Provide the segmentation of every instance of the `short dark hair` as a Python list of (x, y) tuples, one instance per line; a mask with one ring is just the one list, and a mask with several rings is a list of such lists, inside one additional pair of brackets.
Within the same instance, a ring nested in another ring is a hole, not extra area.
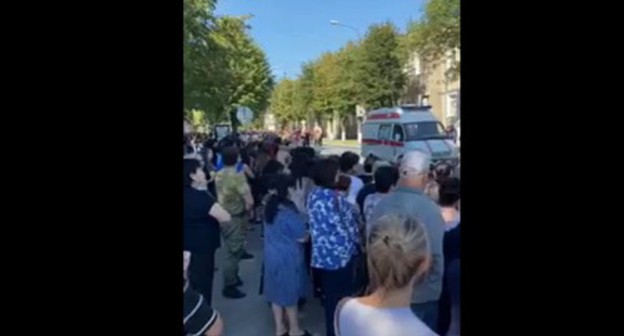
[(460, 180), (455, 177), (450, 177), (440, 182), (439, 188), (439, 202), (440, 206), (449, 207), (455, 205), (460, 198)]
[(349, 151), (347, 151), (342, 154), (340, 158), (340, 170), (345, 173), (348, 172), (353, 169), (353, 168), (359, 161), (359, 155), (353, 152)]
[(367, 156), (364, 162), (364, 171), (369, 174), (373, 172), (373, 164), (378, 160), (375, 156), (371, 154), (372, 155)]
[(346, 175), (340, 175), (337, 182), (336, 187), (337, 190), (345, 192), (349, 190), (352, 181), (350, 177)]
[(223, 165), (229, 167), (234, 166), (238, 163), (239, 152), (238, 148), (234, 147), (227, 147), (222, 150)]
[(265, 166), (262, 172), (263, 175), (269, 175), (281, 173), (284, 169), (285, 168), (283, 164), (276, 160), (269, 160)]
[(192, 180), (190, 176), (191, 174), (195, 174), (197, 171), (201, 166), (200, 162), (198, 160), (188, 158), (190, 159), (183, 159), (183, 185), (186, 186), (190, 186), (192, 182)]
[(382, 166), (377, 169), (374, 174), (375, 188), (376, 192), (383, 193), (387, 193), (390, 189), (390, 188), (396, 184), (399, 178), (399, 171), (397, 167), (391, 166)]
[(318, 161), (314, 169), (313, 175), (313, 179), (316, 185), (321, 187), (333, 189), (336, 185), (336, 176), (338, 173), (339, 164), (336, 160), (329, 158)]

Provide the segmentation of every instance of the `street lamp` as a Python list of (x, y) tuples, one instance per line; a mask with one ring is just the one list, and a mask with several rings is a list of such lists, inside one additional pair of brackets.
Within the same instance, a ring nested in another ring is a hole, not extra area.
[(330, 20), (330, 24), (335, 26), (339, 26), (350, 29), (356, 32), (359, 40), (361, 37), (361, 35), (358, 29), (352, 26), (344, 24), (337, 20)]

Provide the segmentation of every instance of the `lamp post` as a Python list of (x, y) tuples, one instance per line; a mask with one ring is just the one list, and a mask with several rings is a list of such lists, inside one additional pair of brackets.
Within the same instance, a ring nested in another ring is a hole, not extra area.
[(337, 20), (330, 20), (330, 24), (336, 26), (338, 26), (350, 29), (356, 32), (359, 40), (361, 37), (361, 35), (358, 29), (352, 26), (345, 24), (344, 24)]

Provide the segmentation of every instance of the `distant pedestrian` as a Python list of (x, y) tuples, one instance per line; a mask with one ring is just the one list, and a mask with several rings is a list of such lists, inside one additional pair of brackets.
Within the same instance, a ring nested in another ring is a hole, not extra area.
[(314, 131), (314, 136), (315, 142), (317, 146), (322, 146), (323, 131), (321, 127), (317, 124), (314, 128), (313, 133)]

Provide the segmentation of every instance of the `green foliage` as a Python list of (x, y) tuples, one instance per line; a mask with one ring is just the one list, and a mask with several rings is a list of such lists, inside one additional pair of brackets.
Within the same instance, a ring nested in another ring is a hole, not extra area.
[[(420, 22), (415, 22), (410, 24), (406, 38), (406, 45), (413, 50), (416, 50), (421, 58), (425, 62), (430, 63), (443, 58), (449, 52), (455, 52), (460, 50), (460, 0), (429, 0), (426, 5), (423, 18)], [(460, 62), (452, 57), (453, 61), (447, 75), (452, 78), (456, 78), (459, 74), (460, 70)]]
[(242, 18), (224, 17), (218, 19), (214, 35), (216, 41), (227, 53), (227, 68), (233, 80), (222, 84), (223, 89), (226, 93), (227, 100), (224, 108), (229, 114), (234, 127), (237, 123), (235, 117), (236, 107), (241, 106), (247, 106), (253, 110), (257, 116), (268, 107), (269, 99), (273, 85), (273, 81), (269, 64), (263, 51), (247, 34), (248, 27)]
[(353, 63), (354, 72), (353, 79), (357, 86), (355, 92), (359, 102), (369, 109), (396, 105), (402, 93), (405, 82), (405, 76), (402, 63), (399, 57), (399, 34), (391, 24), (372, 26), (357, 53)]
[(280, 81), (275, 87), (272, 93), (270, 101), (271, 105), (271, 111), (278, 122), (282, 127), (291, 122), (296, 122), (300, 120), (302, 116), (301, 110), (298, 110), (295, 106), (295, 95), (296, 85), (295, 81), (285, 78)]
[(203, 111), (210, 122), (215, 123), (231, 119), (236, 127), (234, 114), (238, 105), (249, 106), (255, 113), (255, 118), (260, 118), (262, 113), (267, 107), (273, 83), (269, 65), (264, 53), (249, 36), (245, 18), (222, 17), (217, 19), (212, 13), (215, 6), (215, 0), (184, 0), (184, 108), (186, 112), (192, 109)]
[[(389, 23), (371, 26), (363, 40), (345, 45), (342, 49), (336, 52), (323, 54), (317, 59), (302, 66), (301, 76), (294, 80), (283, 80), (276, 88), (271, 99), (271, 109), (279, 122), (283, 125), (306, 118), (309, 120), (336, 115), (343, 121), (348, 116), (354, 113), (356, 104), (369, 109), (396, 105), (403, 94), (410, 92), (419, 92), (423, 90), (423, 84), (417, 81), (408, 82), (404, 67), (415, 50), (424, 63), (441, 60), (449, 51), (454, 52), (460, 49), (459, 26), (459, 0), (428, 0), (422, 21), (410, 23), (406, 35), (400, 35), (394, 26)], [(452, 77), (459, 75), (459, 61), (452, 63), (448, 75)]]
[(358, 43), (349, 43), (337, 52), (324, 54), (317, 59), (302, 66), (301, 75), (295, 80), (281, 81), (271, 101), (271, 109), (279, 122), (283, 124), (307, 118), (310, 123), (314, 119), (319, 120), (324, 117), (330, 118), (336, 114), (342, 122), (350, 115), (354, 114), (356, 105), (360, 104), (370, 108), (395, 105), (402, 92), (405, 81), (402, 64), (399, 58), (399, 34), (391, 24), (372, 26), (364, 40)]

